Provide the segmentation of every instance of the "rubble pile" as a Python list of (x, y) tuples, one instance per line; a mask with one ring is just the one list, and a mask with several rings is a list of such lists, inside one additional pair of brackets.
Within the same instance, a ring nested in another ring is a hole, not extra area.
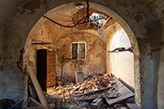
[[(69, 98), (77, 100), (77, 99), (81, 100), (80, 99), (86, 100), (84, 99), (90, 100), (88, 99), (93, 99), (99, 97), (104, 98), (108, 97), (107, 98), (111, 97), (110, 93), (111, 94), (115, 97), (118, 96), (117, 90), (116, 90), (114, 85), (116, 84), (118, 80), (117, 79), (112, 77), (108, 74), (104, 74), (104, 75), (95, 76), (93, 77), (89, 77), (86, 79), (81, 83), (74, 84), (70, 85), (66, 85), (55, 87), (53, 87), (53, 93), (50, 94), (54, 96), (55, 97), (60, 98), (69, 99)], [(108, 89), (110, 90), (107, 90)]]
[[(104, 109), (104, 105), (106, 107), (113, 106), (113, 105), (129, 98), (134, 97), (134, 93), (127, 89), (117, 78), (113, 77), (108, 74), (103, 74), (105, 75), (98, 75), (93, 77), (89, 77), (85, 79), (82, 83), (73, 84), (73, 83), (70, 85), (66, 85), (54, 87), (52, 87), (52, 91), (51, 96), (52, 97), (59, 99), (62, 99), (61, 105), (69, 106), (69, 108), (78, 106), (82, 108), (87, 107), (93, 109), (102, 107), (100, 108)], [(102, 101), (104, 101), (105, 99), (106, 103)], [(61, 100), (56, 100), (59, 101)]]
[(102, 76), (97, 76), (90, 78), (88, 78), (83, 82), (79, 84), (76, 84), (74, 88), (71, 92), (71, 94), (79, 94), (92, 92), (108, 88), (112, 88), (112, 85), (116, 83), (116, 79), (112, 79), (112, 77), (107, 74), (106, 74)]

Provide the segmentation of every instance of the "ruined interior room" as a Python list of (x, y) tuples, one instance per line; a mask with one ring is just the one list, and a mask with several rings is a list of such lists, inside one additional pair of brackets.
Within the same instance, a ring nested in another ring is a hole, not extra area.
[[(132, 51), (123, 50), (123, 48), (127, 49), (132, 47), (131, 43), (126, 33), (119, 23), (107, 14), (97, 11), (99, 10), (89, 9), (89, 13), (90, 17), (93, 21), (88, 23), (79, 24), (73, 28), (64, 27), (56, 24), (49, 20), (47, 20), (43, 23), (34, 36), (31, 45), (31, 51), (29, 59), (30, 59), (30, 63), (35, 63), (33, 68), (36, 68), (36, 72), (37, 78), (41, 86), (44, 91), (48, 92), (48, 94), (52, 95), (56, 94), (55, 89), (56, 84), (59, 88), (60, 83), (58, 82), (62, 82), (65, 86), (73, 84), (78, 84), (83, 82), (86, 78), (101, 75), (107, 74), (112, 75), (119, 79), (129, 86), (134, 91), (134, 56)], [(61, 23), (63, 25), (72, 25), (78, 21), (85, 16), (87, 12), (87, 8), (77, 9), (77, 7), (73, 8), (56, 12), (54, 15), (50, 17), (51, 19)], [(93, 92), (92, 90), (84, 92), (86, 93)], [(101, 20), (95, 20), (99, 18)], [(93, 88), (96, 90), (96, 86)], [(63, 90), (62, 88), (58, 91)], [(87, 87), (87, 83), (85, 86)]]
[(142, 1), (138, 0), (134, 1), (127, 0), (123, 1), (118, 0), (114, 1), (98, 0), (69, 0), (59, 1), (45, 0), (11, 1), (7, 0), (1, 3), (0, 18), (0, 85), (0, 108), (5, 108), (5, 106), (12, 107), (20, 105), (23, 108), (41, 108), (46, 109), (55, 108), (59, 109), (63, 108), (102, 109), (117, 109), (121, 108), (130, 109), (163, 109), (164, 107), (163, 103), (164, 99), (163, 94), (163, 44), (163, 27), (164, 23), (163, 16), (163, 7), (164, 2), (159, 0), (154, 1), (148, 0)]

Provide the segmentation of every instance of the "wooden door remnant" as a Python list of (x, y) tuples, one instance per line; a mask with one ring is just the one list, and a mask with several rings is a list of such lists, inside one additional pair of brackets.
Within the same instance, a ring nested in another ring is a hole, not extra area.
[(47, 89), (47, 50), (45, 49), (39, 49), (41, 50), (37, 50), (37, 78), (43, 91), (45, 91), (46, 93)]

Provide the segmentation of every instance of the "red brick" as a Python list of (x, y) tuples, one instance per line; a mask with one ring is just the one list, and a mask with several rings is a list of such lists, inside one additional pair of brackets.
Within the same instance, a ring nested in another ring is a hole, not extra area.
[(50, 77), (56, 78), (56, 74), (47, 74), (47, 79), (52, 78)]
[(47, 72), (52, 72), (56, 71), (56, 68), (53, 68), (47, 67)]
[(55, 60), (51, 60), (46, 63), (50, 65), (55, 65), (56, 64)]
[(55, 82), (53, 83), (47, 83), (48, 87), (49, 86), (52, 85), (50, 86), (57, 84)]
[(47, 71), (55, 70), (56, 68), (55, 67), (57, 66), (47, 66)]
[(55, 60), (55, 56), (47, 56), (47, 59), (50, 60)]
[(47, 80), (48, 82), (52, 82), (56, 80), (56, 78), (48, 78)]
[(56, 84), (56, 54), (57, 53), (48, 51), (47, 54), (47, 87), (52, 86)]
[(57, 84), (55, 83), (49, 83), (51, 84), (47, 84), (47, 87), (53, 86)]
[(49, 82), (51, 81), (47, 81), (47, 84), (55, 84), (56, 82), (57, 81)]
[(47, 70), (47, 73), (51, 73), (56, 72), (55, 68), (54, 70)]
[(55, 52), (47, 51), (47, 55), (55, 55), (56, 53)]

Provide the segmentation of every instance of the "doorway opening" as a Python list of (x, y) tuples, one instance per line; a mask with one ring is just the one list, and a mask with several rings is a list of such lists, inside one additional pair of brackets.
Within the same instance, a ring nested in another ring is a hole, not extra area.
[[(140, 106), (140, 94), (139, 75), (139, 54), (138, 45), (134, 35), (130, 28), (123, 19), (111, 10), (103, 6), (94, 3), (90, 3), (90, 15), (93, 15), (93, 13), (100, 13), (106, 16), (112, 18), (107, 22), (103, 22), (101, 27), (97, 29), (93, 24), (92, 26), (93, 28), (88, 27), (88, 25), (83, 24), (76, 27), (72, 29), (68, 28), (60, 27), (59, 25), (55, 25), (50, 21), (46, 20), (45, 18), (41, 18), (33, 28), (29, 34), (27, 38), (25, 46), (26, 52), (24, 57), (28, 57), (24, 63), (25, 64), (30, 61), (32, 63), (31, 67), (33, 68), (36, 75), (39, 75), (38, 71), (39, 67), (37, 67), (38, 63), (36, 60), (40, 58), (39, 57), (37, 51), (42, 50), (48, 52), (45, 54), (49, 54), (48, 51), (52, 55), (46, 55), (46, 72), (47, 72), (45, 81), (47, 82), (44, 86), (48, 87), (52, 85), (51, 89), (56, 88), (56, 84), (61, 81), (66, 85), (79, 84), (75, 81), (82, 82), (86, 79), (91, 76), (103, 75), (109, 77), (105, 74), (112, 75), (121, 80), (133, 89), (135, 94), (135, 102)], [(59, 6), (58, 9), (61, 8), (61, 11), (53, 11), (57, 9), (55, 8), (46, 13), (45, 15), (61, 23), (68, 25), (74, 24), (80, 18), (85, 15), (85, 8), (77, 9), (74, 5), (70, 3), (68, 7)], [(81, 41), (85, 43), (85, 50), (85, 58), (77, 58), (79, 56), (84, 57), (83, 54), (84, 49), (80, 50), (81, 48), (75, 50), (78, 56), (73, 56), (72, 53), (73, 48), (72, 46), (76, 44), (80, 45)], [(126, 50), (132, 46), (132, 52)], [(117, 53), (111, 51), (118, 49)], [(120, 48), (124, 49), (120, 53)], [(44, 74), (43, 69), (41, 72)], [(53, 79), (47, 79), (51, 77)], [(72, 56), (75, 58), (72, 59)]]

